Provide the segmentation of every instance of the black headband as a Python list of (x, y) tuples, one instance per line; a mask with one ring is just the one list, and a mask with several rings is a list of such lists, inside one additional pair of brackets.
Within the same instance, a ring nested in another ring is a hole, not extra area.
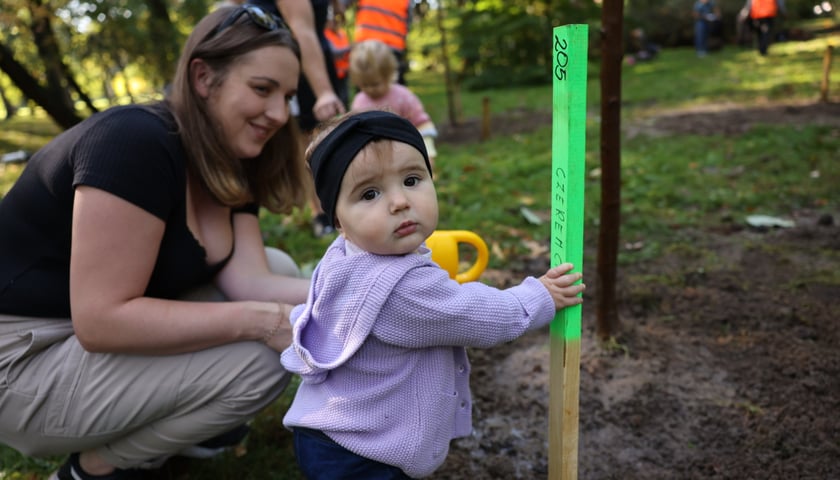
[(334, 225), (335, 208), (342, 179), (349, 165), (356, 155), (370, 142), (381, 139), (390, 139), (411, 145), (421, 152), (431, 175), (432, 170), (423, 138), (415, 126), (402, 117), (386, 111), (372, 110), (351, 115), (325, 136), (315, 148), (310, 157), (309, 162), (317, 194), (330, 226)]

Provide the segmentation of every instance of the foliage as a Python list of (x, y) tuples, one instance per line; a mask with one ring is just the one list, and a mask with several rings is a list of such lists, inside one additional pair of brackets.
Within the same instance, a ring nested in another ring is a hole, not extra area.
[[(544, 83), (551, 68), (549, 56), (544, 55), (544, 46), (549, 44), (551, 28), (546, 17), (529, 13), (527, 9), (512, 2), (478, 2), (471, 8), (467, 8), (461, 15), (461, 22), (457, 30), (460, 41), (459, 57), (463, 60), (463, 67), (458, 76), (464, 81), (465, 87), (478, 89), (509, 84), (523, 84)], [(485, 32), (495, 32), (491, 37)]]
[(460, 22), (454, 28), (455, 36), (458, 40), (458, 56), (463, 63), (457, 75), (466, 89), (478, 89), (515, 85), (545, 84), (550, 77), (549, 73), (552, 67), (550, 55), (546, 55), (546, 45), (550, 45), (551, 34), (554, 26), (569, 23), (585, 23), (594, 19), (598, 11), (593, 2), (561, 2), (543, 1), (537, 2), (490, 0), (467, 2), (459, 13)]
[[(658, 44), (670, 47), (691, 45), (693, 41), (694, 23), (692, 8), (695, 0), (627, 0), (625, 10), (625, 33), (635, 28), (643, 28), (648, 39)], [(787, 15), (780, 19), (777, 26), (781, 28), (789, 27), (802, 21), (815, 18), (814, 7), (823, 0), (785, 0)], [(745, 0), (714, 0), (721, 12), (721, 25), (725, 45), (731, 43), (735, 37), (737, 15), (745, 4)], [(833, 24), (833, 15), (819, 15)], [(837, 2), (831, 2), (838, 8)]]
[[(681, 230), (702, 229), (742, 222), (745, 215), (756, 213), (786, 217), (799, 208), (835, 214), (840, 208), (836, 179), (840, 177), (840, 164), (835, 160), (840, 149), (840, 133), (836, 127), (814, 126), (804, 122), (795, 126), (760, 126), (738, 135), (624, 136), (622, 147), (622, 245), (633, 244), (619, 253), (620, 262), (632, 264), (681, 246)], [(498, 134), (486, 142), (440, 143), (436, 181), (441, 207), (441, 228), (462, 228), (476, 231), (491, 245), (492, 269), (521, 270), (521, 256), (545, 255), (550, 233), (548, 223), (532, 224), (519, 211), (523, 206), (545, 219), (549, 211), (550, 126), (547, 122), (541, 129), (512, 135)], [(623, 121), (626, 126), (644, 122), (650, 115), (670, 110), (774, 102), (802, 102), (817, 99), (826, 46), (840, 42), (840, 37), (825, 37), (810, 41), (773, 45), (770, 57), (760, 59), (752, 49), (729, 48), (698, 61), (691, 48), (666, 49), (657, 60), (623, 68)], [(232, 452), (214, 460), (188, 462), (189, 478), (203, 479), (224, 478), (297, 478), (289, 449), (290, 436), (280, 422), (293, 388), (283, 398), (257, 418), (243, 458)], [(306, 268), (312, 268), (330, 239), (313, 240), (309, 227), (309, 211), (302, 210), (284, 218), (265, 214), (261, 219), (267, 242), (288, 249)], [(463, 93), (463, 117), (479, 116), (483, 97), (491, 97), (494, 115), (512, 111), (536, 116), (551, 106), (551, 90), (547, 85)], [(600, 200), (599, 169), (598, 65), (590, 65), (585, 233), (590, 244), (596, 241)], [(21, 148), (33, 151), (57, 132), (46, 118), (20, 117), (0, 128), (0, 153)], [(28, 460), (6, 447), (0, 447), (0, 478), (19, 479), (43, 476), (63, 459)], [(441, 127), (446, 109), (442, 82), (437, 71), (412, 72), (409, 80)], [(15, 165), (0, 165), (0, 193), (5, 192), (20, 170)], [(832, 101), (840, 101), (840, 62), (834, 62)], [(587, 257), (584, 261), (592, 269), (595, 260)]]
[[(78, 120), (73, 116), (77, 108), (83, 117), (96, 108), (88, 99), (103, 99), (105, 107), (118, 102), (121, 95), (135, 101), (134, 95), (161, 89), (173, 74), (175, 61), (186, 32), (207, 10), (212, 2), (205, 0), (179, 0), (175, 2), (163, 2), (156, 0), (125, 0), (118, 2), (80, 2), (63, 0), (51, 3), (34, 0), (3, 0), (3, 9), (0, 13), (0, 50), (0, 64), (5, 75), (0, 75), (4, 91), (16, 106), (25, 105), (27, 97), (46, 109), (58, 123), (68, 126)], [(88, 110), (73, 102), (88, 103)]]

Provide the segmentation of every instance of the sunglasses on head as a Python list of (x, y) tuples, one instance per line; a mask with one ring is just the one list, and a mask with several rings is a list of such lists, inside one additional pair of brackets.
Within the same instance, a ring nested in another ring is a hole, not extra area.
[(207, 38), (214, 37), (224, 30), (233, 25), (242, 15), (247, 14), (251, 21), (260, 27), (266, 30), (271, 31), (278, 29), (289, 29), (281, 18), (265, 11), (261, 8), (254, 5), (246, 4), (238, 7), (221, 23), (209, 34)]

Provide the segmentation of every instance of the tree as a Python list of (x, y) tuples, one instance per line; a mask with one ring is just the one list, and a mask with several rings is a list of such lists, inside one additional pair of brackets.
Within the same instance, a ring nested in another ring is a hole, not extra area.
[(5, 44), (0, 44), (0, 67), (23, 93), (26, 97), (30, 98), (43, 107), (58, 124), (66, 128), (73, 125), (81, 120), (74, 107), (69, 91), (79, 85), (68, 80), (70, 69), (61, 61), (62, 57), (54, 31), (51, 25), (51, 11), (39, 0), (28, 0), (24, 6), (28, 15), (28, 29), (32, 35), (33, 42), (43, 66), (41, 73), (44, 82), (40, 81), (25, 68), (16, 58), (12, 50)]
[[(83, 119), (84, 111), (77, 110), (76, 105), (80, 101), (88, 112), (96, 112), (92, 91), (105, 96), (108, 89), (102, 86), (102, 79), (129, 66), (142, 72), (145, 80), (159, 90), (171, 79), (183, 34), (172, 21), (166, 0), (83, 1), (1, 0), (3, 5), (0, 12), (0, 68), (23, 94), (40, 106), (63, 128), (68, 128)], [(182, 22), (191, 26), (198, 18), (206, 13), (210, 2), (206, 0), (177, 0), (172, 8)]]
[(440, 44), (444, 71), (445, 88), (447, 101), (449, 121), (451, 125), (457, 125), (459, 120), (458, 115), (457, 87), (454, 85), (450, 65), (450, 59), (448, 53), (448, 49), (447, 34), (444, 21), (446, 8), (442, 0), (438, 5), (438, 11), (436, 17), (441, 40)]
[(25, 67), (14, 59), (13, 54), (4, 44), (0, 43), (0, 70), (6, 73), (15, 85), (21, 90), (25, 97), (33, 99), (37, 103), (63, 128), (68, 128), (81, 120), (72, 105), (67, 103), (67, 97), (66, 92), (61, 85), (41, 85), (39, 81), (30, 74)]
[(460, 22), (455, 30), (462, 66), (457, 78), (468, 88), (478, 89), (510, 85), (543, 84), (548, 82), (551, 77), (551, 55), (546, 54), (545, 45), (550, 44), (553, 28), (558, 25), (577, 23), (585, 23), (596, 16), (599, 10), (595, 2), (591, 0), (485, 0), (463, 1), (458, 6)]
[(155, 45), (164, 47), (160, 49), (161, 55), (151, 57), (157, 61), (156, 70), (161, 76), (164, 83), (173, 78), (176, 64), (180, 40), (169, 15), (165, 0), (146, 0), (149, 13), (149, 26), (150, 38), (155, 39)]
[(596, 330), (601, 339), (608, 339), (618, 327), (618, 318), (615, 293), (620, 217), (620, 123), (621, 101), (621, 69), (623, 54), (623, 14), (624, 0), (604, 0), (602, 16), (601, 95), (601, 160), (602, 168), (601, 185), (601, 207), (597, 262), (597, 281)]
[(16, 114), (17, 108), (9, 99), (6, 94), (5, 89), (1, 84), (0, 87), (0, 100), (2, 100), (3, 106), (6, 112), (5, 120), (12, 118)]

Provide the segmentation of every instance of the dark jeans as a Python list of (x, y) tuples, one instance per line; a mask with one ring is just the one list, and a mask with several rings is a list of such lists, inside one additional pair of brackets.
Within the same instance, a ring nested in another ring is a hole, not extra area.
[(360, 456), (346, 449), (333, 441), (320, 431), (295, 427), (293, 435), (295, 453), (299, 467), (307, 480), (400, 480), (411, 479), (401, 469)]
[(706, 54), (710, 27), (708, 22), (704, 20), (696, 20), (695, 23), (694, 33), (695, 37), (695, 49), (698, 54)]
[(408, 71), (409, 66), (405, 51), (400, 51), (392, 49), (392, 51), (397, 58), (398, 68), (397, 75), (398, 73), (397, 82), (403, 86), (407, 86), (406, 79), (406, 75)]
[(753, 27), (756, 33), (758, 41), (758, 49), (761, 55), (766, 55), (771, 41), (771, 36), (773, 28), (774, 19), (771, 17), (766, 18), (756, 19), (753, 20)]

